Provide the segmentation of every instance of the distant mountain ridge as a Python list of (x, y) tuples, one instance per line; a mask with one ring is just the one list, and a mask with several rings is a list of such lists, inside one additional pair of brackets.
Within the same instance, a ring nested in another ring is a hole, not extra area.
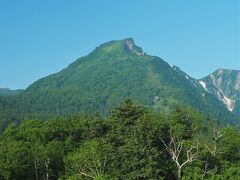
[(225, 104), (229, 111), (230, 111), (236, 114), (240, 115), (240, 70), (220, 69), (216, 70), (216, 71), (204, 78), (199, 81), (202, 85), (206, 91), (216, 96), (219, 100)]
[[(171, 66), (159, 57), (148, 55), (144, 52), (142, 48), (137, 46), (132, 38), (128, 38), (121, 40), (108, 42), (101, 45), (87, 55), (78, 59), (66, 68), (59, 72), (40, 79), (31, 85), (22, 93), (11, 99), (11, 107), (15, 106), (16, 112), (20, 111), (24, 118), (30, 114), (32, 118), (46, 118), (50, 116), (62, 115), (66, 116), (78, 113), (83, 113), (92, 114), (97, 113), (104, 116), (108, 115), (111, 111), (128, 97), (135, 101), (143, 104), (148, 107), (152, 107), (154, 110), (166, 113), (170, 111), (178, 104), (185, 106), (189, 106), (197, 110), (205, 112), (223, 122), (233, 124), (240, 124), (240, 117), (235, 115), (235, 110), (229, 111), (223, 101), (219, 101), (219, 97), (204, 88), (203, 83), (210, 87), (210, 82), (208, 83), (207, 79), (197, 80), (191, 77), (176, 66)], [(1, 98), (0, 100), (0, 113), (1, 111)], [(2, 102), (6, 102), (5, 98)], [(5, 104), (3, 109), (7, 107)]]
[(16, 95), (21, 93), (25, 90), (20, 89), (16, 90), (11, 90), (8, 88), (0, 88), (0, 95), (8, 96), (9, 95)]

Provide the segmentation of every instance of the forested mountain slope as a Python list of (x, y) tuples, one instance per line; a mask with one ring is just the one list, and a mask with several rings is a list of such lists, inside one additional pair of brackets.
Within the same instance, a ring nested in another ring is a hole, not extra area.
[(203, 111), (209, 112), (219, 117), (227, 116), (228, 112), (224, 105), (219, 104), (215, 97), (205, 92), (199, 83), (192, 78), (186, 75), (182, 76), (179, 72), (176, 67), (172, 67), (160, 58), (155, 56), (146, 55), (141, 48), (135, 45), (133, 39), (129, 38), (124, 40), (108, 42), (98, 47), (88, 55), (80, 58), (65, 69), (58, 73), (51, 75), (39, 80), (26, 89), (21, 98), (27, 104), (31, 104), (31, 108), (38, 111), (54, 113), (63, 115), (81, 112), (90, 113), (98, 113), (102, 115), (108, 114), (112, 109), (118, 105), (127, 97), (128, 97), (147, 106), (152, 106), (158, 110), (167, 110), (176, 104), (188, 105)]
[[(128, 97), (134, 101), (153, 108), (157, 111), (168, 113), (178, 104), (185, 106), (189, 106), (193, 108), (207, 113), (218, 120), (227, 124), (232, 123), (237, 124), (240, 122), (238, 117), (234, 116), (226, 107), (223, 103), (219, 103), (218, 97), (208, 92), (202, 87), (201, 83), (188, 75), (175, 66), (171, 66), (159, 57), (148, 55), (141, 48), (134, 44), (134, 40), (131, 38), (122, 40), (109, 42), (101, 45), (87, 55), (78, 59), (60, 72), (50, 75), (37, 81), (31, 85), (22, 93), (11, 99), (10, 106), (3, 104), (0, 109), (4, 110), (5, 114), (2, 121), (6, 121), (9, 119), (8, 114), (10, 112), (12, 120), (27, 118), (36, 118), (45, 119), (52, 116), (68, 116), (74, 114), (81, 113), (92, 114), (97, 113), (102, 116), (108, 115), (111, 111)], [(15, 114), (11, 113), (13, 111), (8, 109), (14, 108)]]

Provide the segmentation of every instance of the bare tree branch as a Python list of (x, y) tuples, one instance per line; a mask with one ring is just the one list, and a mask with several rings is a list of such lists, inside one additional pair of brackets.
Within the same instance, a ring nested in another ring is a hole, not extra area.
[(196, 160), (197, 157), (198, 143), (195, 145), (192, 143), (190, 147), (184, 147), (187, 159), (183, 162), (180, 162), (180, 155), (185, 152), (183, 151), (184, 141), (180, 141), (175, 137), (173, 136), (171, 132), (170, 133), (170, 142), (167, 144), (162, 138), (161, 140), (163, 144), (166, 148), (166, 149), (170, 155), (172, 160), (176, 165), (178, 170), (178, 179), (181, 179), (182, 168), (188, 164), (189, 163), (191, 163)]

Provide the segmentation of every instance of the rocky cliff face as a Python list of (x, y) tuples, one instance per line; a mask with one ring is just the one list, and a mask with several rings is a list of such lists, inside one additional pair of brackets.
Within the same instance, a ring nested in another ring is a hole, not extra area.
[(142, 49), (142, 48), (139, 47), (135, 45), (134, 40), (131, 38), (130, 38), (126, 40), (126, 45), (129, 51), (134, 54), (139, 55), (144, 55), (144, 53)]
[(228, 110), (232, 112), (237, 112), (235, 113), (239, 114), (240, 108), (239, 104), (240, 100), (240, 71), (236, 70), (219, 69), (208, 76), (198, 81), (200, 82), (200, 83), (206, 91), (214, 95), (223, 103), (224, 103)]

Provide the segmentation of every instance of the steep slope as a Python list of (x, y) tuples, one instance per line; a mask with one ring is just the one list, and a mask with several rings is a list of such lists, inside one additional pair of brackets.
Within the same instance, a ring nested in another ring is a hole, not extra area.
[(219, 69), (208, 76), (200, 80), (199, 81), (205, 89), (208, 92), (212, 94), (217, 97), (220, 101), (222, 103), (226, 106), (228, 110), (236, 114), (240, 115), (240, 72), (239, 70), (235, 70)]
[(186, 79), (187, 81), (188, 79), (189, 84), (194, 87), (199, 91), (197, 92), (201, 92), (204, 93), (204, 89), (198, 80), (197, 80), (193, 78), (183, 71), (178, 67), (174, 65), (173, 64), (172, 68), (179, 76)]
[(124, 40), (108, 42), (98, 47), (88, 55), (77, 60), (59, 73), (53, 74), (37, 81), (28, 88), (23, 94), (19, 96), (19, 100), (28, 112), (40, 114), (68, 115), (81, 112), (88, 113), (98, 113), (102, 115), (107, 115), (112, 109), (118, 105), (127, 97), (129, 97), (136, 101), (153, 108), (158, 111), (168, 111), (177, 104), (187, 105), (202, 111), (209, 112), (212, 116), (220, 118), (224, 121), (229, 119), (228, 123), (236, 119), (228, 112), (223, 104), (219, 104), (217, 98), (206, 92), (202, 87), (199, 82), (192, 78), (175, 66), (172, 67), (160, 58), (154, 56), (146, 55), (141, 48), (135, 45), (133, 39), (129, 38)]

